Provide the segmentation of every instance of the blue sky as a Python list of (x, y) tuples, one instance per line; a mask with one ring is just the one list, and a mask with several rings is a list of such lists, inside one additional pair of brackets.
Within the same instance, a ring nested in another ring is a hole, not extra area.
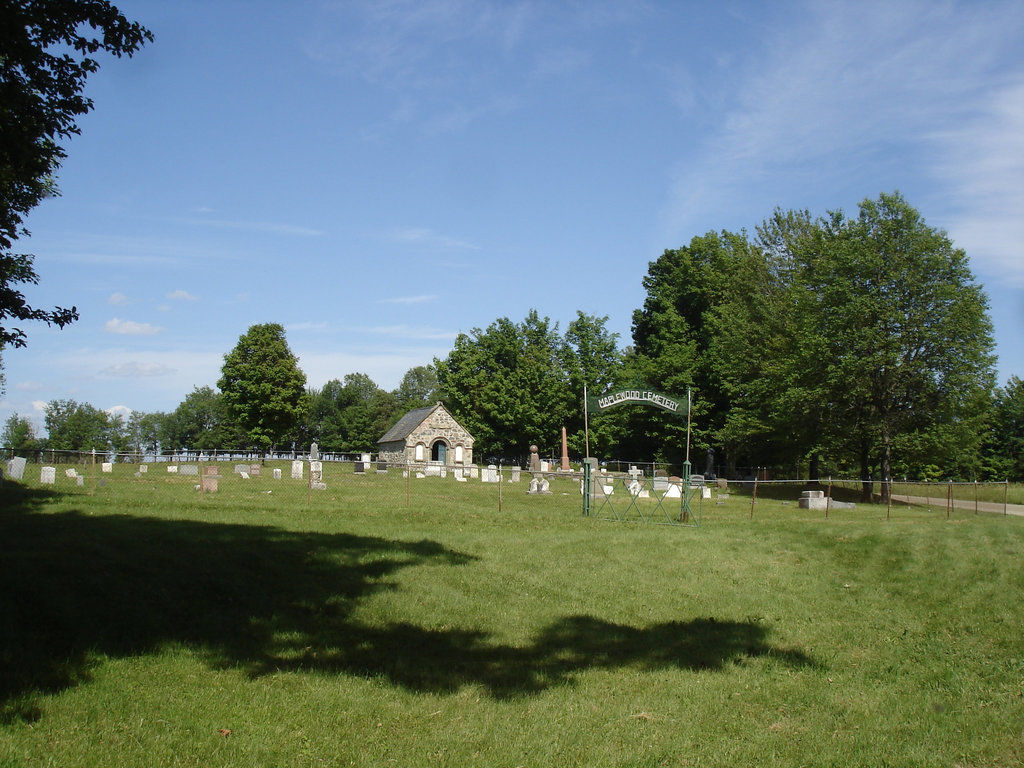
[(709, 230), (752, 230), (777, 207), (822, 213), (896, 190), (967, 253), (990, 298), (1001, 380), (1024, 372), (1024, 6), (1011, 2), (570, 2), (162, 0), (118, 0), (117, 6), (157, 37), (133, 59), (105, 60), (86, 88), (95, 103), (58, 177), (62, 194), (32, 212), (20, 250), (35, 254), (40, 283), (25, 290), (34, 307), (77, 306), (82, 319), (62, 331), (30, 323), (28, 348), (3, 352), (6, 381), (0, 420), (15, 412), (42, 424), (42, 405), (66, 397), (104, 409), (170, 412), (197, 386), (215, 386), (224, 356), (253, 323), (280, 322), (311, 386), (360, 371), (391, 390), (407, 369), (447, 355), (455, 336), (505, 316), (519, 322), (532, 307), (564, 328), (579, 310), (604, 317), (625, 346), (649, 261)]

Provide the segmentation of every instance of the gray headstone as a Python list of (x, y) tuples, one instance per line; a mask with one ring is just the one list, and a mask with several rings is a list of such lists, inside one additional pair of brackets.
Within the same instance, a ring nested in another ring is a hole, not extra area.
[(310, 447), (310, 461), (319, 461), (320, 457), (317, 443), (313, 442)]
[(56, 468), (51, 466), (43, 466), (40, 470), (40, 484), (54, 484), (56, 481)]
[(22, 480), (27, 462), (26, 458), (20, 457), (14, 457), (7, 462), (7, 473), (10, 478), (14, 480)]
[(195, 476), (199, 476), (199, 469), (198, 465), (181, 465), (179, 468), (179, 475)]
[(279, 468), (274, 468), (272, 474), (274, 480), (280, 480), (282, 477), (282, 470)]
[(292, 462), (291, 475), (291, 479), (296, 479), (300, 480), (303, 479), (304, 473), (304, 463), (300, 460), (295, 460)]

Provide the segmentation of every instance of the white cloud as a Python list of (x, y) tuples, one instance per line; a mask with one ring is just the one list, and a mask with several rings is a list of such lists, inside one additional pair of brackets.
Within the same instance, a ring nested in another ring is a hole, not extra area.
[(942, 159), (936, 165), (934, 174), (954, 191), (950, 198), (955, 202), (950, 224), (946, 228), (957, 245), (967, 251), (975, 268), (999, 279), (1009, 279), (1018, 284), (1024, 284), (1024, 259), (1020, 256), (1024, 240), (1024, 100), (1024, 78), (1017, 82), (994, 92), (976, 117), (958, 129), (935, 135)]
[(407, 228), (394, 231), (388, 236), (392, 239), (404, 242), (430, 246), (479, 250), (479, 246), (464, 240), (439, 234), (429, 229), (423, 228)]
[(397, 324), (395, 325), (365, 327), (363, 330), (369, 333), (398, 338), (430, 340), (453, 340), (458, 334), (453, 331), (446, 331), (423, 326), (414, 326)]
[(132, 303), (130, 299), (124, 294), (120, 292), (114, 292), (108, 299), (108, 303), (112, 305), (122, 306), (126, 306)]
[(109, 333), (121, 335), (152, 335), (160, 333), (164, 330), (162, 327), (154, 326), (148, 323), (142, 323), (114, 318), (105, 323), (104, 329)]
[(194, 302), (198, 300), (195, 296), (182, 289), (178, 289), (165, 294), (166, 299)]
[(299, 225), (294, 225), (277, 222), (241, 221), (202, 219), (180, 219), (180, 223), (254, 232), (301, 237), (316, 237), (324, 234), (322, 230), (312, 228)]
[(135, 361), (130, 361), (110, 365), (99, 370), (98, 374), (102, 376), (125, 378), (145, 378), (159, 376), (167, 376), (177, 373), (175, 369), (160, 363), (142, 363)]
[(116, 405), (106, 409), (107, 413), (112, 416), (117, 416), (119, 415), (126, 419), (130, 417), (133, 409), (123, 405)]
[[(742, 62), (730, 62), (720, 79), (730, 81), (735, 97), (725, 104), (719, 130), (707, 144), (681, 155), (664, 217), (670, 242), (722, 226), (754, 226), (775, 207), (804, 207), (811, 199), (833, 199), (861, 183), (871, 183), (843, 206), (894, 188), (909, 193), (899, 181), (905, 174), (913, 179), (918, 166), (944, 161), (946, 180), (988, 178), (994, 191), (1015, 171), (1006, 208), (1017, 212), (1010, 227), (1001, 207), (987, 208), (1004, 223), (996, 228), (1008, 238), (1019, 232), (1020, 146), (1020, 92), (1008, 88), (989, 110), (988, 119), (978, 119), (993, 91), (994, 73), (1008, 68), (1001, 55), (1020, 71), (1019, 57), (1013, 54), (1024, 16), (971, 7), (910, 1), (905, 3), (809, 4), (803, 23), (778, 24), (762, 31), (763, 45)], [(985, 173), (987, 166), (1001, 158), (1009, 166), (1005, 175)], [(961, 195), (953, 183), (945, 190), (934, 190), (934, 198)], [(985, 134), (990, 146), (964, 146)], [(929, 223), (939, 226), (929, 206)], [(990, 226), (994, 221), (978, 219), (979, 226)], [(917, 193), (910, 203), (923, 205)], [(977, 195), (979, 200), (991, 198), (988, 192)]]

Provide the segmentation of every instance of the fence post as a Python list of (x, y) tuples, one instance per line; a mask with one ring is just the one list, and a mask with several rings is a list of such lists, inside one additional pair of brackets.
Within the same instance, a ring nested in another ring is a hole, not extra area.
[(499, 515), (502, 511), (502, 501), (503, 469), (503, 465), (499, 461), (497, 478), (498, 492), (498, 509)]
[(887, 499), (887, 515), (886, 519), (889, 520), (891, 515), (892, 497), (893, 487), (891, 477), (882, 478), (885, 487)]
[(979, 511), (978, 492), (978, 482), (976, 478), (974, 481), (975, 512), (975, 515), (977, 515)]
[(1004, 517), (1007, 513), (1008, 486), (1008, 478), (1004, 482), (1004, 498), (1003, 511)]
[[(750, 519), (753, 519), (754, 510), (754, 506), (756, 502), (757, 489), (758, 481), (758, 476), (759, 472), (756, 472), (751, 504), (750, 515)], [(688, 489), (684, 488), (684, 493), (686, 493)]]
[(829, 477), (828, 490), (826, 496), (825, 518), (828, 519), (831, 498), (832, 484), (832, 476)]
[(949, 479), (947, 490), (947, 520), (950, 520), (950, 515), (952, 503), (952, 497), (953, 481)]

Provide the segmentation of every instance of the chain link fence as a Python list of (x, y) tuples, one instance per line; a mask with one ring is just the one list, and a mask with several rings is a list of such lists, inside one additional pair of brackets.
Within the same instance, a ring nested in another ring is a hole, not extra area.
[(759, 477), (737, 481), (692, 475), (689, 484), (671, 473), (669, 465), (617, 462), (595, 468), (588, 486), (583, 470), (560, 472), (549, 464), (536, 474), (518, 466), (447, 466), (430, 462), (390, 465), (369, 454), (326, 454), (316, 461), (298, 455), (282, 454), (267, 458), (244, 452), (175, 453), (166, 455), (106, 454), (45, 450), (19, 455), (4, 448), (3, 478), (29, 487), (65, 493), (118, 496), (118, 491), (130, 489), (171, 502), (194, 494), (212, 504), (218, 499), (278, 509), (328, 507), (344, 502), (383, 510), (458, 509), (461, 500), (471, 500), (474, 507), (499, 511), (556, 511), (608, 520), (697, 525), (721, 507), (748, 509), (751, 520), (771, 501), (774, 508), (790, 506), (826, 517), (868, 511), (876, 517), (882, 508), (888, 518), (911, 506), (950, 518), (970, 514), (1024, 514), (1024, 488), (1004, 482), (935, 482), (839, 480), (766, 480)]

